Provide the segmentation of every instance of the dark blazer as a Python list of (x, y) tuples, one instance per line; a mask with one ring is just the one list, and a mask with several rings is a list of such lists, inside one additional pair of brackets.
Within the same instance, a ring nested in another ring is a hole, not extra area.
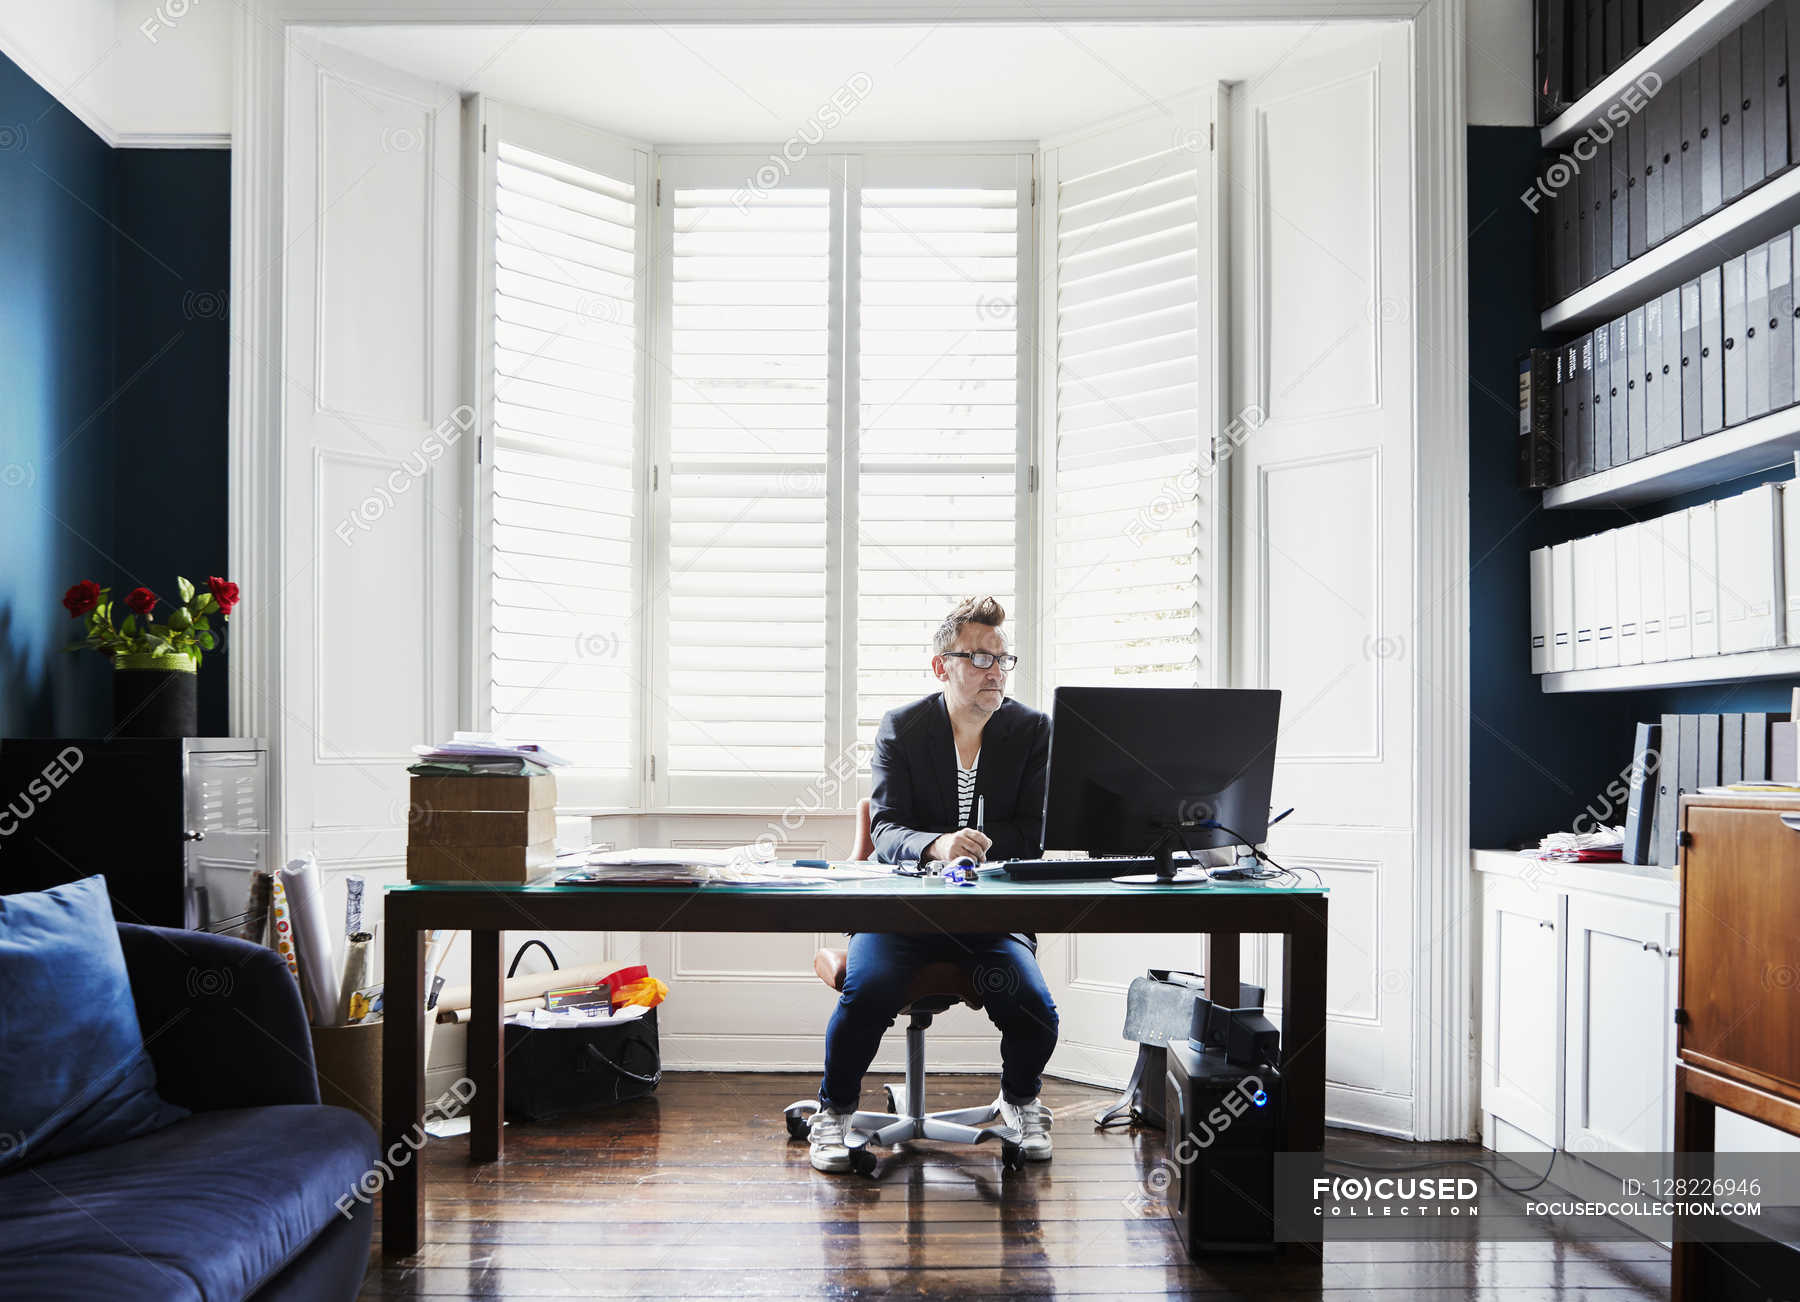
[[(885, 713), (877, 734), (872, 762), (871, 833), (878, 861), (892, 863), (923, 858), (935, 837), (958, 828), (954, 744), (945, 698), (939, 692)], [(1031, 858), (1041, 856), (1050, 733), (1050, 717), (1008, 698), (990, 718), (983, 731), (977, 772), (976, 797), (985, 800), (985, 833), (993, 840), (988, 859)], [(1012, 933), (1036, 952), (1035, 936), (1030, 933)]]

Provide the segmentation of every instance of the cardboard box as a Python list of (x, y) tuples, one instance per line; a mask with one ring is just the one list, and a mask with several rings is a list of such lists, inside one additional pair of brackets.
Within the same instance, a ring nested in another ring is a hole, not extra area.
[(551, 840), (505, 846), (450, 846), (409, 844), (407, 851), (407, 874), (410, 881), (461, 882), (483, 882), (499, 884), (524, 884), (545, 876), (553, 869), (556, 855), (555, 842)]
[(556, 816), (553, 807), (520, 811), (476, 811), (420, 808), (415, 805), (409, 813), (409, 844), (451, 846), (518, 846), (554, 840), (556, 836)]
[(419, 811), (518, 812), (555, 809), (556, 801), (555, 776), (546, 774), (539, 776), (415, 776), (411, 778), (410, 803), (415, 816)]

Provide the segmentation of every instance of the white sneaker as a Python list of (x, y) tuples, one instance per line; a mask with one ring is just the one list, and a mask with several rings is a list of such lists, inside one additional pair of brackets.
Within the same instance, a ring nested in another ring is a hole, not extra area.
[(823, 1106), (814, 1112), (809, 1122), (810, 1160), (812, 1166), (819, 1171), (834, 1173), (845, 1172), (851, 1169), (850, 1153), (846, 1143), (846, 1133), (853, 1111), (836, 1111)]
[(1024, 1156), (1029, 1160), (1046, 1161), (1052, 1156), (1052, 1142), (1049, 1132), (1052, 1122), (1051, 1114), (1038, 1098), (1019, 1105), (1008, 1103), (1002, 1095), (998, 1102), (1002, 1123), (1017, 1133)]

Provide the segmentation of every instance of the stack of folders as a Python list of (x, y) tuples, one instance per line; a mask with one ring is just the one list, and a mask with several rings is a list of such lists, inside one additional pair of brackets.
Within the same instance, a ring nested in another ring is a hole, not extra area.
[(1539, 125), (1550, 121), (1697, 4), (1698, 0), (1559, 0), (1536, 0), (1534, 19), (1534, 65)]
[(1800, 481), (1763, 485), (1747, 492), (1530, 553), (1530, 661), (1533, 674), (1677, 661), (1800, 644)]
[[(1751, 783), (1794, 784), (1797, 770), (1796, 730), (1788, 715), (1763, 713), (1711, 715), (1663, 714), (1658, 722), (1638, 724), (1632, 767), (1628, 770), (1629, 788), (1623, 855), (1626, 863), (1672, 867), (1678, 862), (1679, 798), (1684, 793)], [(1610, 818), (1611, 805), (1599, 812)], [(1619, 793), (1608, 791), (1614, 802)]]
[[(1789, 67), (1800, 62), (1800, 45), (1789, 0), (1773, 0), (1682, 67), (1632, 79), (1580, 138), (1541, 156), (1537, 184), (1525, 192), (1538, 223), (1538, 292), (1544, 306), (1560, 301), (1691, 226), (1800, 161), (1800, 96), (1789, 95)], [(1623, 54), (1632, 34), (1621, 29), (1638, 7), (1637, 0), (1539, 0), (1590, 20), (1571, 24), (1573, 70), (1589, 64), (1599, 73), (1593, 40), (1603, 39), (1602, 51)], [(1539, 99), (1553, 109), (1568, 103), (1544, 89), (1554, 81), (1547, 67)], [(1590, 33), (1603, 8), (1607, 25), (1602, 38)], [(1578, 93), (1585, 86), (1579, 75), (1569, 80)], [(1644, 14), (1658, 6), (1644, 0)]]
[(1795, 249), (1800, 247), (1799, 227), (1705, 271), (1695, 278), (1554, 349), (1534, 349), (1520, 359), (1518, 484), (1522, 488), (1543, 488), (1579, 480), (1790, 407), (1800, 398), (1800, 350), (1795, 349)]

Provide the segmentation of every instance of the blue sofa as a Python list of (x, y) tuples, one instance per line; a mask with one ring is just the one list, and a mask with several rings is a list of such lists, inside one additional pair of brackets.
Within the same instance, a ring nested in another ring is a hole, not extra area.
[(374, 1223), (372, 1201), (350, 1200), (348, 1218), (339, 1205), (375, 1163), (379, 1144), (369, 1124), (354, 1112), (320, 1104), (310, 1037), (297, 984), (277, 953), (240, 940), (198, 932), (117, 924), (139, 1020), (161, 1097), (193, 1112), (183, 1121), (123, 1143), (8, 1169), (0, 1178), (0, 1298), (52, 1302), (59, 1299), (152, 1298), (173, 1302), (308, 1302), (355, 1298), (366, 1269)]

